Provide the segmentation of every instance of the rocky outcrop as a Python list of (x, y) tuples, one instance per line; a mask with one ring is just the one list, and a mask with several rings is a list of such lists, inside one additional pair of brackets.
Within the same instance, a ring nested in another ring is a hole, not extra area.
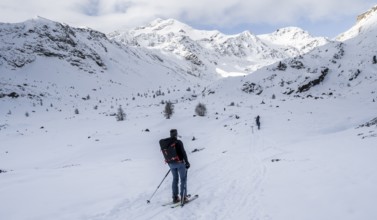
[(106, 70), (106, 65), (101, 55), (107, 52), (106, 44), (111, 43), (105, 34), (90, 29), (74, 28), (57, 22), (53, 22), (43, 18), (39, 18), (16, 24), (0, 24), (0, 61), (0, 65), (8, 65), (13, 68), (20, 68), (35, 61), (38, 56), (55, 58), (64, 60), (81, 69), (88, 72), (96, 72), (97, 68), (92, 67), (93, 65), (98, 67), (102, 70)]

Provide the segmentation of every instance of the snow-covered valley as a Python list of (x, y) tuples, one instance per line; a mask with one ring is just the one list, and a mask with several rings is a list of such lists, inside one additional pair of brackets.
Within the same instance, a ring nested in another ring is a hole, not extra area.
[[(354, 97), (343, 99), (309, 100), (265, 100), (266, 105), (260, 104), (261, 99), (252, 99), (247, 95), (239, 94), (238, 98), (226, 96), (204, 100), (208, 107), (208, 117), (193, 117), (195, 101), (176, 104), (174, 116), (168, 120), (162, 117), (162, 105), (146, 107), (126, 107), (127, 121), (118, 122), (112, 117), (102, 115), (89, 107), (76, 115), (71, 112), (45, 111), (45, 107), (27, 107), (36, 111), (28, 117), (16, 112), (5, 117), (10, 121), (1, 131), (2, 146), (1, 167), (7, 173), (1, 173), (2, 215), (9, 219), (176, 219), (235, 219), (372, 219), (377, 215), (373, 207), (377, 193), (374, 186), (377, 180), (375, 161), (377, 132), (375, 126), (356, 128), (374, 116), (376, 104)], [(201, 195), (198, 200), (181, 209), (171, 209), (160, 205), (170, 199), (171, 176), (167, 178), (150, 204), (146, 203), (168, 169), (159, 150), (158, 140), (167, 136), (170, 128), (177, 128), (185, 145), (192, 166), (189, 170), (188, 181), (188, 192)], [(254, 121), (255, 115), (261, 115), (261, 130), (257, 130)], [(235, 106), (228, 105), (235, 101)]]
[[(186, 49), (180, 50), (176, 35), (165, 33), (174, 44), (167, 45), (168, 40), (143, 46), (135, 41), (146, 39), (147, 33), (134, 38), (132, 43), (115, 39), (114, 34), (107, 37), (98, 32), (74, 28), (40, 18), (20, 24), (0, 24), (0, 218), (10, 220), (60, 220), (189, 219), (316, 220), (321, 219), (372, 220), (377, 218), (375, 206), (377, 198), (377, 167), (374, 159), (377, 154), (377, 66), (376, 55), (377, 17), (373, 10), (358, 25), (358, 35), (352, 28), (349, 33), (352, 37), (344, 41), (332, 41), (294, 56), (283, 56), (273, 62), (276, 57), (248, 73), (251, 61), (234, 66), (243, 56), (228, 55), (223, 57), (215, 52), (219, 45), (209, 48), (205, 38), (185, 38)], [(188, 174), (188, 193), (200, 195), (198, 199), (182, 208), (161, 207), (162, 204), (171, 200), (171, 174), (162, 184), (152, 199), (152, 195), (168, 170), (157, 141), (168, 136), (171, 128), (177, 128), (191, 164)], [(241, 68), (245, 76), (223, 78), (219, 76), (214, 62), (230, 66), (229, 73)], [(174, 114), (167, 120), (163, 113), (166, 101), (174, 102)], [(202, 117), (195, 114), (195, 106), (202, 102), (207, 108), (207, 114)], [(117, 121), (115, 116), (120, 106), (126, 114), (125, 121)], [(270, 42), (276, 34), (256, 37)], [(256, 129), (255, 118), (261, 116), (261, 130)], [(181, 58), (196, 51), (198, 55)], [(202, 64), (195, 63), (196, 57), (202, 59)], [(252, 57), (249, 50), (244, 56)]]

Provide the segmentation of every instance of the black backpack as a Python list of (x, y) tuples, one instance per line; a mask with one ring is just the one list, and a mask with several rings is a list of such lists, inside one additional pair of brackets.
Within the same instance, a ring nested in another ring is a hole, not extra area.
[(165, 159), (165, 162), (168, 163), (172, 162), (176, 162), (180, 161), (180, 159), (177, 153), (176, 146), (177, 143), (176, 140), (172, 140), (171, 138), (165, 138), (167, 139), (162, 139), (159, 141), (160, 147)]

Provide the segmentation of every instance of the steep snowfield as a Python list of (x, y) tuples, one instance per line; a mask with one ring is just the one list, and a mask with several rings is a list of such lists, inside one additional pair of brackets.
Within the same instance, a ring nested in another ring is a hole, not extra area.
[[(336, 37), (337, 40), (341, 41), (345, 41), (353, 38), (361, 34), (367, 34), (371, 31), (370, 27), (374, 27), (377, 25), (376, 17), (377, 5), (376, 5), (366, 12), (358, 16), (356, 24), (351, 28), (347, 31), (343, 33)], [(372, 29), (374, 32), (373, 28)]]

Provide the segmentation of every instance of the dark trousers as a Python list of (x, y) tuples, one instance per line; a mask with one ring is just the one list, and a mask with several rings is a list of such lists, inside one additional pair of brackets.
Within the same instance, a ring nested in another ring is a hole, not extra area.
[(168, 164), (171, 170), (173, 176), (172, 189), (172, 196), (174, 197), (178, 196), (179, 190), (178, 192), (178, 188), (179, 178), (180, 180), (180, 194), (181, 198), (187, 195), (187, 185), (186, 187), (187, 179), (187, 173), (186, 168), (184, 163), (174, 162), (176, 163), (170, 163)]

